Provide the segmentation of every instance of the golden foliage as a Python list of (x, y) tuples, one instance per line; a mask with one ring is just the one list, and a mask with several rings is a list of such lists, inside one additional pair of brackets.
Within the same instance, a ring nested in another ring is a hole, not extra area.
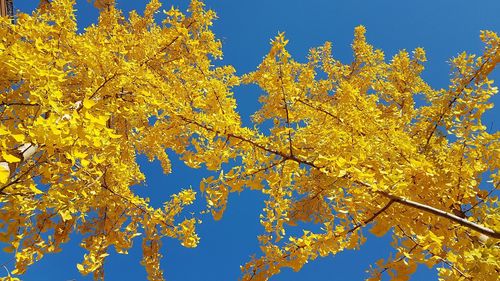
[[(243, 82), (256, 84), (267, 93), (259, 98), (263, 106), (253, 116), (255, 123), (270, 127), (270, 135), (265, 135), (254, 130), (225, 132), (226, 137), (243, 160), (218, 179), (208, 178), (202, 185), (211, 199), (209, 204), (217, 218), (221, 217), (229, 192), (240, 192), (243, 186), (259, 190), (269, 197), (260, 219), (266, 233), (259, 237), (263, 254), (242, 267), (245, 280), (266, 280), (284, 267), (299, 270), (308, 261), (348, 249), (357, 249), (366, 241), (364, 228), (373, 221), (372, 233), (380, 237), (392, 229), (393, 245), (397, 254), (379, 262), (372, 268), (370, 280), (379, 280), (385, 271), (395, 280), (407, 280), (419, 263), (431, 266), (444, 265), (439, 271), (442, 280), (494, 280), (498, 277), (500, 250), (498, 245), (500, 218), (497, 198), (478, 187), (482, 179), (488, 176), (490, 189), (495, 190), (499, 184), (499, 133), (490, 134), (481, 122), (481, 115), (493, 105), (487, 100), (498, 91), (487, 77), (498, 62), (500, 56), (499, 37), (493, 32), (483, 32), (480, 37), (486, 45), (483, 56), (462, 54), (452, 60), (454, 71), (449, 89), (434, 90), (419, 77), (426, 59), (423, 49), (417, 48), (411, 54), (403, 50), (386, 63), (383, 52), (366, 43), (365, 28), (356, 27), (353, 45), (354, 60), (349, 66), (331, 57), (331, 43), (312, 50), (306, 63), (295, 62), (286, 50), (287, 41), (281, 33), (274, 40), (270, 51), (256, 71), (243, 77)], [(419, 95), (427, 101), (419, 104), (414, 99)], [(302, 231), (302, 235), (287, 234)]]
[[(352, 47), (355, 59), (349, 65), (334, 59), (330, 42), (311, 50), (307, 62), (299, 64), (286, 50), (287, 41), (281, 33), (272, 42), (270, 51), (256, 71), (243, 76), (244, 83), (257, 85), (267, 93), (259, 99), (263, 106), (253, 115), (254, 129), (241, 126), (230, 89), (239, 83), (232, 67), (212, 67), (210, 58), (221, 58), (220, 43), (209, 29), (215, 13), (204, 10), (202, 2), (192, 1), (189, 17), (173, 8), (160, 25), (153, 19), (160, 6), (159, 0), (151, 0), (142, 17), (132, 11), (127, 20), (114, 6), (114, 1), (94, 1), (101, 12), (98, 23), (77, 34), (72, 0), (57, 0), (46, 6), (44, 13), (20, 14), (16, 25), (3, 18), (0, 23), (0, 60), (1, 112), (0, 219), (3, 231), (0, 237), (16, 254), (16, 273), (23, 273), (27, 267), (47, 253), (56, 252), (75, 230), (84, 235), (82, 246), (89, 251), (78, 268), (84, 274), (93, 272), (96, 278), (103, 278), (103, 266), (110, 245), (125, 254), (136, 236), (143, 236), (143, 263), (151, 280), (162, 280), (160, 247), (163, 237), (178, 238), (183, 246), (195, 247), (199, 239), (194, 230), (196, 219), (175, 220), (185, 206), (195, 202), (195, 190), (182, 190), (160, 209), (151, 207), (146, 199), (135, 195), (130, 187), (145, 180), (135, 160), (137, 152), (159, 160), (166, 174), (172, 170), (165, 149), (175, 150), (190, 167), (197, 168), (203, 164), (209, 169), (219, 171), (222, 163), (233, 160), (232, 169), (204, 180), (199, 187), (207, 198), (207, 207), (216, 220), (222, 218), (230, 193), (250, 189), (267, 195), (261, 218), (265, 233), (258, 237), (263, 255), (242, 266), (243, 280), (267, 280), (286, 266), (297, 271), (310, 260), (361, 247), (366, 239), (364, 229), (373, 222), (370, 231), (378, 237), (391, 232), (396, 253), (372, 265), (370, 280), (379, 280), (385, 271), (395, 280), (408, 280), (418, 264), (441, 265), (439, 272), (441, 280), (496, 280), (500, 266), (500, 213), (494, 191), (500, 183), (500, 132), (489, 133), (481, 121), (482, 115), (493, 106), (488, 100), (498, 91), (487, 77), (500, 61), (500, 40), (494, 32), (484, 31), (480, 36), (486, 47), (481, 57), (464, 53), (452, 59), (453, 73), (448, 89), (433, 89), (419, 76), (424, 69), (425, 53), (420, 47), (410, 53), (402, 50), (386, 63), (384, 53), (366, 42), (364, 27), (356, 27)], [(478, 188), (482, 180), (487, 180), (491, 192)]]
[(138, 152), (160, 161), (166, 173), (170, 173), (170, 162), (165, 150), (170, 149), (181, 155), (192, 167), (204, 163), (216, 170), (224, 159), (204, 156), (215, 153), (207, 148), (218, 145), (212, 133), (206, 133), (185, 120), (197, 118), (222, 130), (229, 126), (240, 126), (239, 117), (234, 110), (235, 102), (228, 89), (238, 83), (231, 67), (212, 67), (211, 58), (221, 58), (221, 45), (209, 28), (216, 14), (203, 9), (203, 4), (197, 1), (191, 3), (189, 16), (175, 9), (168, 10), (161, 24), (156, 23), (154, 17), (161, 5), (159, 1), (153, 0), (147, 5), (143, 18), (133, 11), (127, 19), (113, 6), (101, 11), (98, 24), (90, 26), (82, 33), (77, 32), (72, 0), (56, 0), (45, 6), (43, 13), (19, 14), (15, 24), (4, 18), (0, 21), (0, 73), (1, 163), (0, 167), (1, 241), (10, 244), (9, 250), (15, 251), (16, 267), (12, 274), (21, 274), (32, 264), (48, 253), (58, 252), (74, 231), (84, 236), (81, 245), (88, 251), (78, 268), (83, 274), (94, 273), (96, 278), (103, 278), (102, 266), (112, 245), (119, 253), (126, 253), (136, 236), (142, 236), (144, 253), (143, 263), (148, 271), (150, 280), (163, 280), (159, 267), (161, 237), (177, 238), (185, 247), (195, 247), (199, 239), (195, 232), (196, 219), (175, 220), (186, 206), (192, 204), (196, 193), (191, 189), (181, 191), (161, 208), (152, 208), (147, 199), (135, 195), (131, 187), (144, 181), (144, 177), (135, 159)]

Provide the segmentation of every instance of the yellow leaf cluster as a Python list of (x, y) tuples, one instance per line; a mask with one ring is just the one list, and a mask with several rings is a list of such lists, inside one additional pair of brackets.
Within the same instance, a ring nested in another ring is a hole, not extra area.
[[(380, 237), (391, 231), (394, 238), (393, 246), (399, 254), (375, 265), (371, 272), (375, 281), (386, 271), (394, 280), (408, 280), (420, 262), (432, 266), (438, 263), (446, 265), (439, 273), (443, 280), (473, 279), (478, 280), (494, 280), (498, 273), (499, 213), (497, 199), (491, 194), (499, 185), (499, 133), (489, 133), (480, 121), (483, 113), (492, 106), (488, 100), (499, 91), (487, 77), (498, 62), (500, 40), (494, 32), (483, 32), (481, 37), (486, 46), (482, 56), (463, 54), (452, 60), (453, 78), (448, 89), (433, 90), (420, 76), (426, 58), (423, 49), (417, 48), (411, 54), (402, 50), (387, 63), (383, 53), (366, 42), (365, 27), (356, 27), (353, 45), (354, 61), (347, 66), (332, 57), (330, 43), (311, 50), (307, 63), (295, 62), (286, 49), (287, 41), (281, 33), (272, 42), (271, 49), (256, 71), (243, 76), (242, 82), (256, 84), (266, 92), (259, 100), (263, 106), (253, 115), (254, 123), (272, 127), (268, 135), (260, 134), (258, 125), (254, 130), (239, 129), (223, 133), (241, 157), (241, 162), (232, 169), (232, 174), (208, 180), (209, 208), (217, 210), (216, 217), (220, 218), (230, 192), (241, 191), (243, 186), (260, 190), (268, 196), (260, 219), (266, 234), (260, 237), (262, 257), (254, 259), (242, 267), (243, 280), (266, 280), (284, 267), (298, 270), (310, 260), (347, 249), (358, 249), (365, 241), (363, 229), (373, 221), (372, 233)], [(482, 178), (491, 175), (490, 193), (478, 188)], [(305, 231), (303, 236), (294, 235), (296, 227)], [(427, 103), (418, 103), (416, 96), (423, 96)], [(223, 199), (222, 203), (214, 204), (214, 197)]]
[(137, 163), (137, 154), (143, 154), (162, 163), (165, 173), (171, 172), (168, 150), (173, 151), (188, 162), (204, 163), (208, 167), (216, 169), (231, 156), (224, 151), (224, 156), (212, 148), (224, 146), (215, 134), (201, 130), (199, 124), (223, 130), (227, 127), (240, 127), (240, 121), (230, 89), (240, 82), (231, 66), (214, 67), (212, 59), (221, 57), (221, 45), (210, 29), (215, 13), (205, 9), (200, 1), (192, 1), (188, 15), (174, 8), (166, 12), (161, 23), (155, 18), (161, 6), (159, 1), (153, 0), (146, 6), (144, 17), (132, 11), (128, 16), (116, 8), (113, 1), (93, 1), (100, 10), (98, 23), (78, 33), (72, 0), (53, 0), (31, 15), (19, 13), (15, 23), (2, 18), (0, 22), (0, 119), (0, 203), (1, 238), (15, 253), (15, 274), (22, 274), (32, 264), (48, 253), (59, 251), (73, 231), (84, 235), (80, 245), (88, 251), (77, 268), (83, 274), (93, 273), (96, 279), (104, 278), (103, 265), (111, 247), (119, 253), (126, 253), (135, 239), (142, 239), (145, 266), (151, 280), (162, 280), (159, 262), (161, 239), (167, 237), (178, 239), (185, 247), (195, 247), (199, 240), (195, 230), (197, 219), (179, 219), (183, 209), (194, 202), (196, 193), (191, 190), (182, 190), (161, 208), (150, 206), (148, 198), (139, 197), (130, 187), (143, 183), (144, 177)]
[[(434, 89), (420, 77), (426, 60), (425, 50), (402, 51), (387, 60), (383, 52), (368, 43), (364, 26), (354, 29), (353, 62), (347, 65), (333, 57), (331, 43), (312, 49), (305, 63), (296, 62), (286, 48), (288, 41), (282, 32), (271, 43), (271, 48), (256, 71), (243, 75), (241, 82), (257, 85), (266, 93), (259, 98), (261, 106), (253, 116), (254, 128), (242, 127), (231, 90), (240, 80), (231, 66), (214, 67), (211, 59), (222, 57), (221, 44), (210, 29), (215, 12), (205, 10), (202, 2), (192, 0), (188, 15), (172, 7), (159, 24), (155, 18), (161, 2), (150, 0), (142, 17), (135, 11), (126, 16), (110, 1), (93, 1), (100, 10), (99, 22), (78, 34), (72, 0), (54, 0), (40, 12), (19, 15), (16, 23), (0, 19), (0, 119), (0, 223), (0, 240), (9, 244), (8, 250), (15, 251), (16, 267), (13, 274), (22, 274), (28, 267), (48, 253), (59, 251), (73, 231), (84, 235), (80, 245), (88, 251), (77, 268), (83, 274), (93, 273), (96, 279), (104, 278), (103, 268), (110, 246), (125, 254), (136, 237), (142, 237), (143, 260), (149, 280), (163, 280), (160, 249), (163, 237), (177, 238), (184, 247), (195, 247), (200, 240), (195, 231), (196, 217), (177, 221), (185, 207), (195, 202), (196, 192), (188, 188), (174, 195), (160, 208), (151, 207), (149, 200), (134, 193), (131, 187), (145, 181), (136, 160), (139, 153), (160, 161), (165, 174), (172, 171), (167, 149), (178, 154), (188, 167), (220, 171), (220, 176), (203, 179), (200, 188), (207, 200), (207, 210), (221, 220), (231, 193), (248, 189), (263, 193), (266, 197), (260, 219), (265, 233), (258, 237), (263, 254), (242, 266), (243, 280), (267, 280), (286, 266), (299, 271), (306, 262), (349, 249), (359, 249), (366, 240), (366, 228), (379, 237), (392, 232), (395, 254), (377, 261), (370, 269), (370, 280), (379, 280), (385, 272), (395, 280), (408, 280), (418, 264), (443, 265), (439, 270), (441, 280), (497, 280), (499, 267), (500, 212), (494, 192), (500, 184), (500, 133), (487, 132), (481, 116), (492, 107), (490, 100), (498, 91), (488, 76), (500, 61), (500, 39), (495, 32), (485, 31), (480, 34), (486, 48), (480, 56), (464, 53), (450, 60), (453, 68), (450, 85), (444, 89)], [(489, 191), (478, 187), (483, 178), (489, 178)], [(229, 161), (232, 166), (224, 172), (220, 167)]]

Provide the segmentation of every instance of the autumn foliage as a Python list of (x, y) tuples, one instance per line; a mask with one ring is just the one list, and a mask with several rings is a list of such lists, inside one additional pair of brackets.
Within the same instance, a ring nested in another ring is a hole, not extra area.
[(0, 46), (2, 101), (1, 113), (2, 157), (8, 164), (1, 167), (1, 221), (5, 229), (2, 234), (2, 240), (9, 243), (16, 256), (16, 268), (12, 274), (22, 274), (28, 266), (48, 253), (57, 252), (73, 231), (83, 234), (82, 246), (89, 251), (78, 268), (84, 275), (93, 271), (96, 277), (102, 277), (102, 266), (110, 246), (125, 254), (132, 245), (132, 238), (141, 235), (144, 255), (143, 262), (152, 280), (163, 279), (159, 266), (161, 237), (178, 238), (185, 247), (194, 247), (199, 241), (194, 229), (197, 219), (175, 220), (185, 205), (193, 203), (196, 191), (182, 190), (160, 209), (151, 208), (146, 198), (140, 198), (132, 192), (131, 187), (145, 180), (135, 159), (138, 152), (160, 161), (166, 174), (170, 172), (170, 163), (165, 150), (170, 147), (188, 161), (194, 157), (210, 159), (206, 164), (216, 169), (224, 157), (214, 157), (216, 150), (192, 152), (193, 140), (212, 142), (213, 138), (185, 120), (197, 118), (223, 130), (227, 126), (239, 126), (239, 118), (234, 109), (235, 103), (228, 88), (237, 82), (231, 67), (212, 68), (210, 58), (221, 57), (220, 45), (209, 28), (215, 13), (203, 10), (201, 2), (192, 2), (189, 18), (175, 9), (170, 10), (161, 24), (155, 23), (153, 16), (161, 4), (154, 0), (147, 6), (143, 17), (133, 12), (126, 20), (116, 8), (101, 13), (98, 24), (87, 28), (84, 33), (78, 34), (71, 1), (55, 1), (42, 12), (31, 15), (19, 14), (15, 25), (3, 18), (0, 27), (3, 40)]
[[(218, 177), (205, 178), (199, 185), (214, 219), (222, 219), (230, 193), (248, 189), (267, 195), (260, 219), (265, 232), (258, 237), (263, 252), (242, 267), (242, 280), (266, 280), (286, 266), (298, 271), (307, 261), (361, 247), (367, 238), (365, 229), (378, 236), (391, 232), (396, 255), (387, 255), (370, 267), (370, 280), (379, 280), (385, 272), (395, 280), (408, 280), (418, 264), (440, 265), (439, 274), (443, 280), (496, 280), (500, 272), (500, 214), (495, 191), (500, 183), (500, 132), (488, 132), (480, 117), (494, 105), (488, 101), (498, 90), (487, 77), (500, 61), (500, 39), (494, 32), (481, 31), (485, 51), (479, 56), (463, 53), (452, 59), (453, 72), (449, 88), (435, 90), (420, 77), (426, 60), (425, 50), (401, 51), (387, 62), (383, 52), (366, 42), (364, 27), (355, 28), (353, 46), (354, 60), (346, 65), (333, 57), (330, 42), (311, 50), (305, 63), (296, 62), (286, 50), (287, 41), (281, 33), (271, 42), (271, 49), (256, 71), (236, 78), (232, 66), (213, 67), (213, 60), (222, 58), (221, 45), (210, 29), (215, 12), (204, 10), (202, 2), (192, 0), (188, 15), (172, 8), (158, 21), (159, 0), (151, 0), (141, 17), (135, 11), (126, 17), (109, 1), (95, 1), (101, 11), (98, 23), (78, 33), (72, 0), (55, 0), (30, 15), (19, 13), (14, 23), (9, 18), (0, 18), (0, 203), (0, 239), (15, 256), (13, 276), (24, 273), (29, 266), (46, 254), (58, 252), (74, 231), (84, 235), (80, 245), (88, 251), (77, 266), (82, 274), (93, 273), (96, 279), (104, 278), (104, 265), (110, 247), (126, 254), (134, 241), (142, 240), (143, 261), (150, 280), (163, 280), (159, 252), (163, 237), (178, 238), (183, 246), (195, 247), (199, 240), (194, 228), (198, 217), (182, 213), (183, 208), (195, 201), (196, 190), (181, 190), (160, 208), (154, 208), (130, 188), (145, 181), (137, 163), (138, 153), (160, 161), (165, 173), (172, 172), (166, 149), (174, 150), (189, 167), (221, 171)], [(242, 127), (231, 89), (240, 83), (257, 85), (267, 93), (260, 98), (261, 107), (253, 116), (254, 128)], [(221, 164), (231, 161), (231, 170), (222, 171)], [(478, 187), (485, 180), (487, 190)]]

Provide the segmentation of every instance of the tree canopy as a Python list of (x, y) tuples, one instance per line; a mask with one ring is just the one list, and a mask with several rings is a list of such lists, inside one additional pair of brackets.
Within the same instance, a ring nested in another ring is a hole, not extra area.
[[(192, 1), (187, 15), (172, 7), (160, 21), (156, 15), (161, 5), (158, 0), (151, 0), (142, 16), (132, 11), (127, 17), (110, 1), (94, 1), (100, 12), (99, 22), (78, 33), (72, 0), (45, 1), (32, 15), (18, 13), (14, 23), (7, 17), (0, 18), (0, 151), (0, 239), (15, 256), (14, 276), (25, 272), (29, 266), (46, 254), (58, 252), (74, 231), (83, 235), (81, 245), (88, 252), (77, 266), (82, 274), (93, 273), (96, 279), (103, 279), (105, 261), (110, 248), (126, 254), (136, 239), (142, 239), (143, 260), (149, 280), (163, 280), (159, 251), (164, 237), (179, 239), (184, 247), (195, 247), (199, 240), (194, 228), (199, 218), (182, 211), (196, 200), (196, 191), (188, 188), (177, 193), (161, 208), (155, 208), (132, 189), (145, 180), (136, 161), (138, 153), (160, 161), (165, 173), (172, 172), (166, 149), (174, 151), (189, 167), (220, 171), (220, 176), (203, 179), (199, 187), (215, 220), (222, 219), (230, 193), (251, 189), (267, 196), (260, 220), (265, 232), (258, 237), (262, 252), (242, 267), (242, 280), (267, 280), (286, 266), (298, 271), (306, 262), (349, 249), (359, 249), (367, 239), (365, 229), (380, 237), (391, 230), (397, 255), (387, 255), (370, 269), (370, 280), (379, 280), (385, 271), (395, 280), (408, 280), (418, 264), (445, 265), (438, 270), (442, 280), (495, 280), (500, 272), (500, 214), (495, 191), (500, 183), (500, 132), (489, 132), (480, 119), (494, 105), (488, 100), (499, 91), (488, 77), (500, 60), (500, 38), (493, 31), (481, 31), (485, 51), (480, 55), (463, 53), (452, 59), (452, 78), (448, 89), (434, 89), (420, 77), (426, 60), (425, 50), (401, 51), (388, 61), (382, 52), (366, 42), (364, 26), (354, 30), (353, 61), (347, 65), (333, 57), (330, 42), (311, 50), (305, 62), (299, 63), (287, 52), (285, 34), (280, 34), (271, 42), (271, 49), (256, 71), (237, 77), (233, 66), (214, 66), (213, 61), (222, 58), (221, 43), (209, 28), (216, 15), (197, 0)], [(243, 127), (231, 89), (241, 83), (257, 85), (266, 93), (260, 97), (261, 107), (252, 117), (254, 127)], [(487, 191), (478, 186), (487, 180)], [(223, 162), (232, 168), (222, 171)], [(10, 274), (5, 280), (15, 280)]]

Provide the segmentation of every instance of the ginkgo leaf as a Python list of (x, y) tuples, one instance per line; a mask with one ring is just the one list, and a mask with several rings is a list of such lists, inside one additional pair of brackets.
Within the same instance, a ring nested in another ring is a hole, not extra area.
[(25, 136), (22, 134), (11, 134), (10, 136), (13, 138), (18, 142), (23, 142), (25, 140)]
[(9, 134), (9, 131), (4, 129), (3, 126), (0, 125), (0, 135), (5, 135)]
[(85, 271), (85, 269), (83, 265), (81, 264), (77, 264), (76, 266), (78, 270), (82, 273), (86, 272)]
[(30, 184), (29, 187), (31, 191), (35, 194), (41, 194), (44, 193), (35, 186), (37, 185), (32, 184)]
[(67, 210), (59, 210), (59, 214), (63, 220), (63, 221), (67, 221), (72, 219), (72, 217), (71, 213)]
[(84, 99), (83, 103), (83, 107), (87, 109), (89, 109), (93, 107), (96, 103), (93, 99)]
[(9, 165), (3, 165), (7, 163), (0, 163), (0, 184), (4, 184), (8, 182), (10, 175), (10, 170), (8, 166)]
[(9, 163), (16, 163), (21, 161), (21, 159), (4, 151), (2, 151), (2, 158)]

